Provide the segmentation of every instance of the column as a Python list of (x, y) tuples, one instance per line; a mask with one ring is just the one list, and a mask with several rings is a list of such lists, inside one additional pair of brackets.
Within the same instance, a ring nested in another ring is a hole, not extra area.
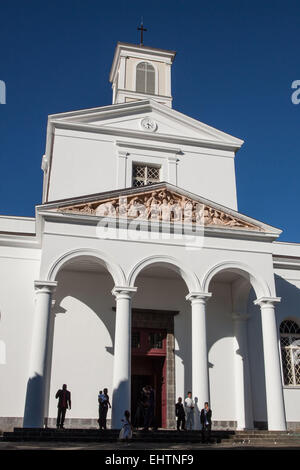
[(250, 373), (248, 356), (247, 325), (248, 315), (244, 314), (233, 314), (234, 328), (236, 345), (235, 346), (234, 364), (235, 376), (235, 400), (236, 412), (237, 428), (238, 430), (251, 429), (253, 428), (253, 415), (251, 390)]
[(58, 282), (42, 281), (35, 281), (36, 296), (34, 318), (31, 349), (29, 372), (29, 377), (27, 385), (26, 399), (23, 426), (43, 428), (45, 411), (45, 403), (47, 394), (47, 390), (49, 367), (49, 359), (51, 340), (50, 336), (51, 324), (51, 306), (52, 296)]
[(123, 90), (126, 88), (126, 81), (125, 83), (126, 75), (126, 56), (121, 56), (120, 58), (119, 75), (117, 88)]
[(126, 169), (127, 164), (127, 160), (129, 153), (126, 151), (119, 149), (117, 149), (117, 157), (118, 155), (117, 162), (117, 174), (116, 187), (117, 189), (124, 188), (130, 184), (126, 185), (126, 180), (127, 174), (126, 176), (127, 167)]
[(174, 185), (177, 185), (177, 164), (178, 158), (177, 154), (175, 155), (169, 155), (168, 158), (168, 182)]
[(171, 64), (165, 64), (165, 74), (166, 78), (165, 85), (165, 96), (171, 97)]
[(267, 407), (268, 427), (269, 430), (286, 430), (286, 425), (283, 392), (280, 360), (278, 339), (274, 303), (280, 301), (280, 298), (262, 297), (253, 302), (260, 306), (261, 312), (263, 341), (264, 359), (266, 394)]
[(200, 418), (199, 414), (205, 402), (209, 402), (209, 387), (208, 364), (206, 328), (206, 300), (211, 297), (212, 293), (191, 293), (185, 298), (191, 302), (192, 314), (192, 393), (196, 404), (194, 418), (194, 429), (200, 429)]
[(131, 301), (132, 295), (136, 292), (137, 288), (133, 287), (115, 287), (112, 292), (116, 299), (116, 314), (115, 329), (114, 352), (113, 384), (112, 405), (112, 429), (120, 429), (122, 424), (121, 421), (124, 415), (124, 410), (131, 410)]

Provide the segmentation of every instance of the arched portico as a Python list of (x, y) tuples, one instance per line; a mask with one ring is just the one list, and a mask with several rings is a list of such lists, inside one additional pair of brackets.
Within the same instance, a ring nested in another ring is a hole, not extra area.
[(73, 263), (80, 259), (84, 259), (88, 261), (90, 259), (98, 263), (102, 266), (105, 267), (112, 277), (116, 285), (125, 285), (125, 277), (124, 273), (122, 269), (111, 257), (107, 256), (107, 254), (95, 249), (88, 249), (84, 248), (80, 249), (72, 250), (63, 254), (56, 259), (52, 264), (48, 270), (46, 278), (47, 281), (55, 281), (60, 270), (61, 270), (69, 264)]
[(56, 289), (60, 275), (67, 270), (74, 270), (78, 269), (84, 271), (89, 269), (93, 272), (98, 270), (103, 273), (107, 272), (112, 280), (112, 285), (124, 285), (125, 281), (125, 277), (122, 270), (114, 260), (97, 250), (87, 249), (77, 249), (63, 254), (54, 261), (48, 270), (45, 280), (35, 282), (36, 298), (30, 364), (29, 375), (24, 416), (23, 427), (43, 427), (44, 423), (44, 418), (47, 414), (50, 383), (50, 376), (52, 356), (52, 350), (54, 326), (54, 312), (52, 308), (52, 304), (53, 294)]
[(235, 374), (235, 398), (237, 422), (240, 429), (252, 427), (253, 421), (251, 399), (250, 374), (248, 358), (247, 339), (247, 322), (248, 316), (247, 307), (249, 292), (252, 286), (257, 297), (255, 304), (260, 306), (261, 310), (263, 344), (268, 424), (269, 430), (285, 430), (286, 428), (279, 353), (274, 304), (281, 300), (274, 296), (274, 291), (267, 281), (251, 267), (244, 263), (233, 261), (227, 261), (216, 265), (209, 269), (203, 277), (202, 283), (204, 291), (209, 291), (212, 281), (223, 276), (232, 283), (232, 319), (234, 323), (234, 332), (236, 341), (234, 362)]
[[(206, 301), (211, 295), (203, 292), (197, 274), (190, 269), (186, 264), (174, 257), (163, 255), (159, 256), (150, 256), (141, 260), (132, 267), (127, 277), (127, 281), (129, 285), (134, 286), (138, 277), (145, 272), (158, 272), (159, 269), (176, 273), (184, 282), (187, 290), (187, 296), (185, 293), (182, 300), (188, 300), (191, 304), (191, 331), (187, 331), (188, 337), (184, 338), (191, 346), (191, 378), (193, 393), (197, 403), (194, 424), (194, 428), (198, 430), (200, 426), (199, 411), (198, 406), (202, 406), (203, 402), (209, 400), (208, 370), (207, 355), (206, 330), (206, 320), (205, 311)], [(172, 402), (172, 409), (174, 399)]]
[(203, 277), (202, 283), (204, 291), (209, 291), (209, 287), (212, 280), (217, 274), (225, 271), (235, 273), (249, 282), (254, 289), (256, 294), (258, 298), (266, 296), (271, 296), (271, 290), (268, 284), (253, 268), (246, 264), (241, 262), (231, 261), (227, 261), (218, 264), (212, 267), (207, 271)]
[(189, 292), (197, 292), (202, 290), (199, 280), (196, 274), (192, 271), (183, 263), (174, 257), (161, 255), (159, 256), (150, 256), (143, 259), (134, 265), (128, 274), (127, 281), (129, 286), (134, 286), (137, 276), (144, 270), (152, 266), (163, 266), (177, 273), (183, 279), (187, 286)]

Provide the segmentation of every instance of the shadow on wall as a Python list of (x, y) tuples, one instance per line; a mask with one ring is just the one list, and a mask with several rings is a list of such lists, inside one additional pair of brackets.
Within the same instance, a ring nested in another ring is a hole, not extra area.
[[(105, 346), (106, 350), (112, 355), (114, 351), (115, 315), (112, 308), (115, 304), (115, 299), (111, 293), (114, 283), (110, 275), (77, 272), (72, 271), (66, 272), (63, 271), (57, 276), (58, 286), (55, 296), (55, 305), (54, 310), (55, 314), (64, 314), (68, 313), (61, 305), (62, 301), (68, 296), (75, 298), (84, 304), (94, 312), (105, 326), (110, 336), (112, 346)], [(101, 287), (105, 290), (105, 294), (111, 301), (110, 306), (99, 311), (99, 293), (97, 293), (97, 283), (91, 282), (82, 283), (82, 275), (88, 279), (101, 279)], [(72, 277), (76, 276), (79, 282), (72, 282)]]
[(43, 422), (41, 422), (41, 418), (44, 412), (43, 403), (41, 400), (42, 395), (43, 397), (45, 384), (42, 376), (36, 375), (28, 380), (26, 392), (25, 405), (23, 424), (23, 427), (38, 427), (43, 425)]
[(188, 391), (192, 390), (192, 346), (191, 341), (187, 341), (186, 338), (190, 336), (191, 322), (191, 311), (188, 305), (184, 311), (181, 311), (175, 321), (179, 320), (179, 316), (182, 316), (180, 320), (184, 322), (184, 325), (174, 325), (174, 330), (175, 338), (177, 343), (177, 347), (174, 351), (175, 356), (176, 356), (180, 359), (183, 366), (184, 374), (184, 387), (183, 400), (187, 395)]
[(290, 282), (279, 275), (275, 275), (276, 295), (281, 298), (281, 302), (276, 305), (276, 315), (278, 330), (281, 322), (286, 319), (295, 319), (299, 324), (300, 318), (300, 288), (299, 288)]
[[(49, 365), (50, 381), (49, 397), (48, 401), (49, 411), (45, 410), (46, 415), (55, 416), (54, 394), (60, 385), (67, 382), (74, 392), (74, 401), (70, 415), (75, 418), (94, 418), (98, 413), (98, 403), (97, 399), (98, 391), (106, 387), (110, 388), (112, 376), (112, 367), (106, 367), (101, 358), (106, 357), (111, 365), (114, 347), (115, 314), (112, 308), (115, 304), (115, 299), (111, 292), (114, 285), (113, 281), (109, 274), (96, 272), (62, 270), (57, 277), (58, 286), (54, 295), (54, 302), (53, 311), (55, 315), (53, 359)], [(77, 399), (82, 393), (86, 399), (82, 401)], [(98, 359), (90, 360), (97, 357)]]
[[(114, 390), (112, 398), (112, 429), (121, 429), (123, 422), (120, 420), (124, 419), (124, 413), (126, 410), (124, 403), (129, 401), (127, 397), (128, 395), (128, 383), (123, 380), (115, 390)], [(132, 415), (130, 418), (132, 419)]]
[[(254, 290), (251, 288), (249, 295), (247, 312), (249, 313), (248, 326), (247, 330), (248, 332), (248, 350), (250, 374), (250, 386), (253, 409), (253, 419), (255, 427), (265, 428), (267, 424), (267, 412), (266, 391), (265, 378), (264, 357), (263, 342), (262, 329), (261, 314), (259, 306), (255, 306), (253, 302), (257, 297)], [(244, 399), (248, 399), (246, 395)]]

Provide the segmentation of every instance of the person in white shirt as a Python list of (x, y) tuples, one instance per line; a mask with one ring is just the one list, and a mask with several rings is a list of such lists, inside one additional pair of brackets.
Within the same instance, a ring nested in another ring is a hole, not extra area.
[(195, 406), (194, 402), (192, 398), (192, 392), (188, 392), (186, 399), (185, 397), (185, 402), (186, 422), (186, 429), (188, 430), (192, 430), (194, 426), (194, 406)]

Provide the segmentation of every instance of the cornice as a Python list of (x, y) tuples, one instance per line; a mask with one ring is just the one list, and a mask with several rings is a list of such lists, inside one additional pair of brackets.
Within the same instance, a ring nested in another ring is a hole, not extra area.
[(154, 151), (165, 153), (178, 154), (181, 152), (181, 149), (172, 147), (160, 146), (144, 143), (128, 141), (120, 141), (116, 140), (114, 144), (118, 147), (131, 149), (130, 148)]
[(300, 270), (300, 257), (292, 256), (277, 255), (273, 255), (273, 264), (274, 268), (283, 269), (287, 269)]
[(201, 147), (235, 151), (238, 147), (234, 144), (230, 143), (218, 142), (211, 140), (199, 139), (187, 137), (179, 137), (172, 135), (156, 133), (152, 134), (137, 130), (118, 129), (118, 128), (106, 126), (104, 127), (88, 124), (69, 123), (61, 121), (52, 121), (56, 128), (78, 131), (89, 132), (108, 135), (131, 138), (141, 139), (151, 141), (157, 141), (176, 144)]
[[(56, 125), (60, 122), (73, 122), (79, 119), (81, 124), (93, 125), (89, 121), (98, 119), (98, 121), (111, 119), (116, 117), (131, 116), (135, 114), (151, 112), (156, 111), (171, 120), (176, 121), (186, 127), (192, 128), (196, 131), (204, 131), (213, 138), (204, 140), (210, 142), (218, 143), (231, 147), (237, 150), (241, 147), (244, 142), (240, 139), (232, 136), (186, 115), (181, 112), (159, 103), (155, 100), (149, 98), (144, 100), (127, 103), (115, 104), (102, 107), (53, 115), (49, 116), (49, 121)], [(220, 139), (219, 143), (218, 138)]]

